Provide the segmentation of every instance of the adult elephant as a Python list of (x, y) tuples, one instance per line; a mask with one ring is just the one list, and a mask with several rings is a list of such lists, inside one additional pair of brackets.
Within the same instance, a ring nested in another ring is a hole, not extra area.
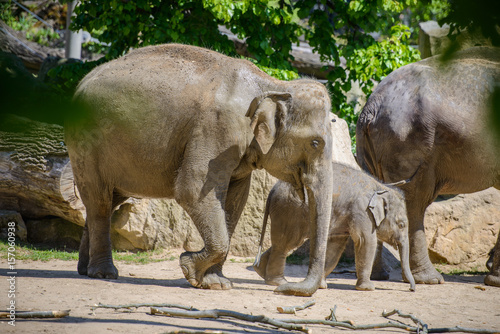
[[(455, 53), (453, 60), (443, 64), (437, 56), (398, 69), (382, 80), (368, 100), (360, 115), (356, 130), (357, 140), (357, 160), (361, 167), (386, 183), (411, 178), (411, 182), (403, 186), (407, 203), (410, 229), (410, 264), (416, 283), (443, 283), (443, 278), (435, 269), (429, 259), (424, 229), (424, 212), (439, 194), (454, 194), (475, 192), (491, 187), (500, 188), (500, 152), (488, 123), (492, 102), (492, 93), (500, 81), (500, 50), (495, 48), (477, 47)], [(499, 237), (491, 272), (485, 279), (486, 284), (500, 286), (500, 256)]]
[(277, 293), (311, 295), (316, 291), (323, 277), (326, 244), (331, 208), (331, 181), (331, 164), (332, 148), (329, 115), (331, 106), (327, 91), (323, 85), (312, 80), (280, 81), (268, 76), (246, 60), (231, 58), (203, 48), (183, 45), (170, 44), (142, 48), (96, 68), (83, 79), (76, 90), (75, 101), (84, 107), (84, 116), (67, 122), (65, 129), (65, 137), (77, 185), (87, 212), (86, 222), (80, 248), (78, 270), (79, 274), (100, 278), (117, 278), (118, 272), (112, 261), (110, 234), (110, 218), (114, 209), (129, 197), (174, 198), (189, 214), (204, 240), (205, 246), (200, 252), (185, 252), (180, 257), (180, 264), (186, 278), (193, 286), (212, 289), (231, 289), (231, 283), (221, 272), (228, 252), (230, 240), (247, 199), (252, 170), (264, 168), (273, 176), (293, 184), (304, 198), (307, 193), (311, 214), (311, 260), (309, 273), (304, 281), (277, 287)]

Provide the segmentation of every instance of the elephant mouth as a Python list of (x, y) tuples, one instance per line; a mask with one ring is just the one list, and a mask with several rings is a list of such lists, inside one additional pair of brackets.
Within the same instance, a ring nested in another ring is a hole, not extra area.
[(301, 201), (305, 202), (306, 200), (306, 195), (305, 186), (303, 180), (303, 173), (302, 168), (299, 167), (292, 175), (293, 175), (293, 182), (295, 190), (301, 200)]

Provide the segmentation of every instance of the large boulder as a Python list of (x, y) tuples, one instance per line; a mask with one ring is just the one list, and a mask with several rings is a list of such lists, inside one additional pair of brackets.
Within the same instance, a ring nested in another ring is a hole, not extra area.
[(454, 265), (461, 269), (475, 269), (484, 270), (489, 251), (494, 247), (500, 227), (500, 191), (492, 188), (483, 191), (470, 194), (464, 194), (449, 198), (440, 198), (427, 208), (425, 218), (425, 228), (430, 258), (433, 263)]

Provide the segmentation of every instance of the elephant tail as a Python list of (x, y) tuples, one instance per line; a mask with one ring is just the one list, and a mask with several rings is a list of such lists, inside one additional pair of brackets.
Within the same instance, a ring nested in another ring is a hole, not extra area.
[(266, 201), (266, 204), (264, 213), (263, 224), (261, 232), (260, 242), (259, 243), (258, 252), (256, 256), (255, 261), (253, 265), (255, 267), (260, 265), (260, 262), (262, 253), (262, 249), (266, 230), (268, 221), (269, 211), (270, 204), (272, 195), (272, 189), (271, 192), (268, 197)]

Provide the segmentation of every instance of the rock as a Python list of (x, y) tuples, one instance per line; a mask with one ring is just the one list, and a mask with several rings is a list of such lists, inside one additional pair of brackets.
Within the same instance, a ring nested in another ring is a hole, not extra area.
[(483, 191), (470, 194), (463, 194), (447, 199), (439, 199), (427, 208), (425, 218), (425, 228), (430, 258), (433, 263), (441, 263), (459, 265), (459, 269), (486, 269), (485, 264), (488, 258), (488, 253), (495, 245), (500, 227), (500, 191), (492, 188)]
[(17, 240), (26, 241), (27, 239), (27, 229), (24, 221), (22, 217), (19, 213), (15, 211), (5, 210), (0, 210), (0, 238), (3, 240), (7, 240), (9, 235), (9, 227), (13, 226), (8, 223), (14, 223), (15, 231), (15, 235)]
[[(450, 27), (447, 25), (439, 26), (436, 21), (428, 21), (419, 23), (420, 28), (419, 37), (419, 49), (422, 59), (443, 53), (451, 44), (452, 42), (448, 35)], [(491, 46), (492, 44), (490, 40), (485, 38), (478, 32), (471, 32), (464, 29), (456, 38), (457, 46), (458, 46), (457, 50), (461, 50), (476, 46)]]
[(28, 242), (35, 244), (42, 244), (45, 246), (52, 247), (57, 249), (78, 250), (83, 230), (82, 227), (58, 217), (54, 217), (37, 220), (26, 220), (26, 225), (28, 232)]

